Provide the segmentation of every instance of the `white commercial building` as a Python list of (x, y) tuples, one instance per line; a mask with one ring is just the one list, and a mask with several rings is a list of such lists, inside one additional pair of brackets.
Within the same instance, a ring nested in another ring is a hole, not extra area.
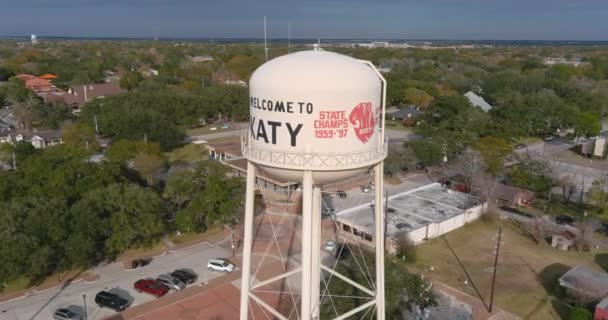
[[(478, 218), (482, 214), (484, 203), (474, 196), (445, 188), (438, 183), (434, 183), (398, 194), (389, 197), (386, 218), (386, 234), (387, 238), (386, 247), (392, 252), (396, 251), (398, 240), (405, 235), (415, 244), (440, 236)], [(351, 239), (356, 239), (364, 243), (373, 244), (374, 236), (374, 224), (373, 203), (367, 203), (337, 213), (336, 219), (341, 234)]]

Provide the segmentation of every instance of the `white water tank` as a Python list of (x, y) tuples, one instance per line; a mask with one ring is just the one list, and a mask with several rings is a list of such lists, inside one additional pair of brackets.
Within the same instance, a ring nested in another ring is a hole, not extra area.
[(383, 132), (384, 124), (383, 110), (384, 80), (371, 63), (327, 51), (315, 50), (294, 53), (276, 58), (259, 67), (250, 78), (250, 129), (243, 143), (243, 155), (268, 175), (287, 181), (301, 181), (304, 170), (311, 170), (316, 184), (335, 182), (362, 173), (386, 157), (386, 145)]

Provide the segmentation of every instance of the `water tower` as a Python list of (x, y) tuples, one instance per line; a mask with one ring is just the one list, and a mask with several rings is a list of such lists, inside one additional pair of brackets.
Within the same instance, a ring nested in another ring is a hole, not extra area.
[[(373, 291), (359, 288), (373, 295), (371, 301), (336, 318), (343, 319), (375, 306), (378, 319), (384, 320), (384, 260), (383, 161), (387, 153), (387, 145), (384, 135), (384, 121), (386, 82), (371, 63), (317, 48), (313, 51), (303, 51), (279, 57), (264, 64), (255, 71), (250, 80), (250, 128), (248, 133), (242, 137), (242, 154), (248, 160), (240, 314), (240, 320), (248, 320), (249, 301), (255, 301), (279, 319), (287, 319), (255, 295), (251, 279), (251, 261), (256, 172), (289, 181), (302, 181), (302, 258), (301, 267), (294, 271), (301, 274), (300, 319), (318, 319), (319, 315), (321, 269), (357, 287), (361, 285), (321, 264), (321, 189), (324, 185), (367, 173), (373, 170), (375, 185), (375, 213), (376, 282)], [(272, 278), (276, 281), (295, 273), (291, 271)]]

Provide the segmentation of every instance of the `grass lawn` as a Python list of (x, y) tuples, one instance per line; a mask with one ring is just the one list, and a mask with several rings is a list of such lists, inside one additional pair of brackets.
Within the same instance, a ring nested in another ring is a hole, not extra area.
[(398, 185), (402, 183), (403, 182), (399, 179), (391, 176), (385, 176), (385, 182), (392, 185)]
[(483, 298), (488, 304), (490, 295), (490, 287), (492, 275), (494, 238), (498, 231), (499, 225), (503, 225), (503, 245), (501, 252), (495, 292), (495, 303), (500, 307), (525, 319), (558, 319), (562, 316), (567, 315), (568, 307), (553, 299), (551, 295), (557, 283), (557, 279), (570, 268), (580, 264), (601, 268), (594, 260), (598, 257), (606, 257), (606, 251), (586, 253), (558, 251), (548, 245), (538, 245), (515, 230), (507, 220), (497, 221), (477, 221), (447, 234), (444, 239), (435, 239), (418, 246), (416, 267), (422, 270), (431, 265), (434, 269), (430, 277), (462, 291), (472, 296), (478, 297), (470, 282), (465, 285), (466, 275), (448, 246), (451, 246), (460, 259)]
[(150, 247), (143, 247), (130, 249), (121, 254), (116, 260), (124, 262), (130, 262), (131, 260), (158, 255), (164, 251), (169, 249), (163, 242), (159, 240), (156, 244)]
[(0, 293), (3, 294), (10, 294), (17, 291), (23, 290), (28, 287), (29, 283), (30, 283), (30, 279), (24, 276), (21, 276), (8, 282), (4, 288), (4, 286), (0, 287)]
[(191, 143), (175, 149), (164, 154), (170, 163), (183, 162), (191, 162), (199, 160), (203, 160), (208, 158), (208, 152), (206, 148), (202, 145), (193, 144)]
[(170, 240), (178, 246), (182, 245), (186, 245), (190, 243), (214, 240), (222, 237), (223, 233), (222, 228), (218, 227), (214, 227), (203, 233), (197, 233), (193, 232), (181, 233), (180, 235), (174, 234), (169, 236)]

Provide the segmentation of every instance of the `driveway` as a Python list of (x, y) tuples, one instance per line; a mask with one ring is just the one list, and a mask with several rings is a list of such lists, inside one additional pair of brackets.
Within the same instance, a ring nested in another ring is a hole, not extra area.
[(206, 243), (197, 245), (156, 257), (148, 266), (131, 271), (124, 270), (121, 263), (113, 263), (96, 267), (95, 271), (99, 274), (99, 278), (96, 282), (89, 284), (82, 281), (78, 281), (63, 287), (55, 287), (26, 297), (22, 297), (0, 304), (0, 320), (15, 320), (52, 319), (53, 312), (58, 308), (67, 307), (74, 309), (82, 313), (83, 309), (83, 295), (86, 295), (86, 303), (89, 320), (101, 319), (116, 313), (108, 309), (100, 309), (94, 302), (94, 297), (99, 291), (104, 290), (116, 293), (132, 301), (133, 306), (141, 304), (156, 299), (152, 296), (144, 293), (137, 293), (133, 288), (133, 283), (142, 278), (154, 278), (160, 274), (169, 273), (176, 269), (181, 268), (190, 269), (199, 275), (198, 282), (190, 286), (199, 285), (224, 274), (207, 271), (206, 264), (209, 258), (220, 257), (227, 257), (231, 254), (223, 248)]

